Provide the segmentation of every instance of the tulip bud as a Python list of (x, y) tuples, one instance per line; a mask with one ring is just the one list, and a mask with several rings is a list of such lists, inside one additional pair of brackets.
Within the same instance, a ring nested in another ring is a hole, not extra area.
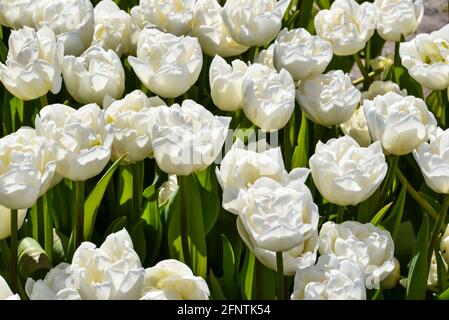
[(393, 288), (396, 287), (401, 277), (400, 272), (400, 265), (399, 261), (395, 258), (393, 258), (394, 264), (394, 268), (392, 272), (381, 282), (381, 287), (384, 289), (388, 290)]

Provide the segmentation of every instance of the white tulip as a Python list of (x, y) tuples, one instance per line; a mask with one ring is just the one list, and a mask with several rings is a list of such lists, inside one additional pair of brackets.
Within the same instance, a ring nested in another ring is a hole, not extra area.
[(132, 241), (127, 231), (124, 229), (120, 231), (109, 235), (101, 246), (98, 249), (93, 243), (87, 242), (82, 243), (74, 254), (72, 263), (69, 269), (70, 275), (69, 281), (72, 288), (76, 288), (83, 300), (137, 300), (141, 298), (143, 292), (144, 284), (145, 271), (142, 267), (139, 257), (134, 250)]
[(381, 284), (381, 288), (384, 289), (388, 290), (393, 288), (396, 287), (401, 278), (401, 276), (400, 271), (401, 273), (400, 263), (397, 258), (393, 258), (394, 264), (394, 268), (392, 272), (384, 279), (382, 280)]
[(433, 90), (442, 90), (449, 87), (449, 24), (441, 29), (430, 34), (420, 34), (413, 39), (407, 42), (400, 43), (400, 54), (403, 66), (407, 68), (410, 75), (423, 86)]
[(318, 75), (324, 72), (333, 57), (332, 44), (328, 41), (324, 40), (317, 36), (312, 36), (307, 30), (302, 28), (291, 30), (284, 28), (278, 35), (274, 44), (274, 64), (277, 70), (285, 69), (291, 74), (295, 81), (304, 80)]
[(122, 161), (127, 164), (139, 162), (152, 155), (151, 140), (148, 127), (153, 119), (152, 107), (162, 106), (166, 104), (160, 98), (156, 97), (148, 98), (141, 90), (136, 90), (126, 95), (122, 100), (118, 100), (109, 105), (105, 111), (105, 122), (114, 126), (115, 131), (114, 141), (112, 145), (112, 159), (115, 160), (119, 158), (125, 153), (128, 153)]
[[(449, 265), (449, 224), (448, 224), (444, 233), (441, 239), (440, 246), (440, 248), (441, 254), (447, 265), (448, 263)], [(1, 239), (1, 235), (0, 237)]]
[[(0, 205), (0, 240), (6, 239), (6, 238), (10, 237), (11, 233), (11, 209), (5, 207)], [(20, 209), (22, 210), (18, 210), (18, 222), (17, 227), (18, 225), (18, 230), (21, 228), (24, 222), (26, 216), (27, 210), (25, 209)]]
[(221, 15), (222, 8), (216, 0), (199, 0), (196, 4), (193, 20), (192, 33), (195, 37), (197, 37), (202, 47), (203, 52), (211, 56), (219, 55), (225, 57), (236, 56), (248, 50), (248, 47), (235, 42), (225, 24)]
[(337, 257), (331, 254), (327, 254), (320, 256), (316, 265), (297, 271), (295, 276), (294, 287), (291, 297), (292, 300), (366, 300), (366, 292), (363, 273), (353, 261), (347, 258)]
[(386, 40), (393, 41), (401, 41), (401, 36), (405, 37), (414, 33), (417, 29), (423, 18), (424, 12), (423, 0), (375, 0), (374, 4), (377, 6), (378, 18), (377, 30), (380, 36)]
[(139, 5), (132, 8), (131, 11), (131, 15), (136, 25), (141, 29), (150, 26), (157, 26), (172, 34), (179, 36), (187, 34), (191, 31), (192, 20), (195, 6), (195, 0), (166, 0), (162, 1), (158, 0), (140, 0)]
[(314, 19), (315, 28), (318, 36), (331, 42), (333, 46), (333, 50), (336, 55), (343, 56), (353, 55), (361, 50), (365, 47), (367, 42), (373, 35), (376, 28), (377, 20), (377, 10), (373, 3), (364, 2), (360, 5), (354, 0), (335, 0), (332, 4), (329, 10), (320, 10)]
[(160, 207), (164, 205), (168, 202), (170, 197), (177, 192), (178, 188), (178, 183), (177, 176), (172, 174), (168, 174), (168, 180), (163, 183), (162, 184), (159, 191), (158, 196), (158, 206), (161, 206)]
[(59, 92), (61, 88), (62, 80), (61, 73), (64, 47), (61, 41), (57, 41), (55, 35), (51, 29), (44, 27), (37, 31), (29, 27), (25, 27), (17, 31), (12, 31), (9, 40), (9, 50), (5, 64), (0, 62), (0, 80), (9, 92), (22, 100), (31, 100), (36, 99), (44, 95), (49, 91), (55, 94)]
[(152, 147), (157, 164), (165, 173), (180, 175), (188, 175), (193, 172), (200, 171), (211, 165), (220, 153), (228, 132), (231, 118), (215, 116), (202, 106), (191, 100), (185, 100), (181, 106), (177, 104), (170, 107), (159, 107), (155, 115), (156, 118), (153, 125), (149, 125), (152, 139)]
[(354, 113), (352, 117), (346, 122), (341, 124), (340, 127), (345, 135), (352, 137), (360, 146), (364, 147), (368, 147), (371, 143), (371, 139), (367, 125), (366, 119), (364, 113), (363, 108), (358, 108)]
[(43, 0), (0, 0), (0, 25), (10, 28), (17, 29), (23, 28), (25, 26), (34, 27), (33, 15), (36, 9), (36, 5), (39, 5)]
[(64, 56), (63, 72), (64, 82), (67, 89), (71, 96), (77, 101), (83, 104), (95, 103), (101, 106), (106, 95), (116, 99), (121, 97), (125, 89), (125, 73), (119, 57), (113, 50), (106, 50), (99, 46), (92, 46), (79, 57), (69, 56)]
[(20, 298), (18, 294), (14, 294), (9, 287), (4, 278), (0, 275), (0, 300), (20, 300)]
[(0, 205), (13, 209), (24, 209), (32, 207), (40, 196), (44, 194), (52, 184), (54, 178), (55, 178), (56, 162), (49, 143), (46, 138), (38, 136), (35, 130), (31, 128), (23, 127), (17, 131), (1, 139), (0, 140)]
[(38, 5), (34, 14), (34, 23), (39, 28), (47, 26), (53, 30), (59, 39), (63, 41), (64, 45), (64, 54), (78, 56), (90, 46), (93, 38), (94, 29), (95, 25), (93, 7), (90, 0), (41, 0), (43, 3)]
[(243, 103), (242, 82), (249, 65), (240, 60), (233, 60), (231, 66), (221, 57), (217, 55), (212, 61), (209, 72), (209, 77), (211, 92), (211, 96), (214, 103), (218, 108), (224, 111), (236, 111), (242, 108)]
[(94, 10), (95, 28), (92, 44), (101, 46), (106, 50), (110, 49), (116, 52), (118, 56), (125, 54), (132, 50), (133, 45), (132, 41), (133, 35), (136, 30), (136, 28), (133, 23), (130, 15), (126, 12), (120, 9), (118, 5), (113, 0), (101, 0), (96, 6)]
[(197, 81), (200, 74), (203, 62), (203, 57), (200, 45), (197, 38), (187, 37), (179, 37), (150, 28), (146, 28), (140, 32), (137, 48), (137, 57), (129, 56), (128, 61), (141, 82), (149, 89), (156, 94), (165, 98), (173, 98), (181, 95), (188, 91), (193, 84)]
[(427, 108), (425, 102), (421, 99), (411, 96), (404, 97), (394, 92), (390, 92), (382, 96), (378, 96), (372, 100), (365, 100), (363, 104), (363, 108), (371, 138), (375, 141), (380, 141), (385, 152), (396, 155), (404, 155), (419, 147), (422, 143), (428, 140), (431, 132), (435, 129), (437, 122), (433, 114)]
[(327, 72), (326, 73), (300, 82), (296, 95), (297, 100), (301, 108), (312, 121), (323, 126), (332, 126), (341, 124), (349, 120), (354, 113), (360, 102), (361, 94), (359, 90), (352, 84), (352, 80), (348, 74), (344, 74), (341, 70)]
[(110, 159), (111, 149), (114, 137), (114, 131), (112, 126), (105, 123), (103, 112), (97, 105), (93, 104), (86, 105), (77, 110), (65, 105), (59, 104), (54, 104), (43, 108), (36, 117), (35, 124), (38, 134), (45, 137), (50, 140), (54, 149), (57, 165), (57, 171), (61, 176), (76, 181), (83, 181), (98, 175), (104, 168)]
[(202, 278), (194, 275), (189, 267), (176, 260), (170, 259), (168, 260), (164, 260), (158, 263), (153, 267), (146, 269), (145, 274), (145, 281), (144, 294), (141, 300), (209, 300), (210, 292), (206, 281)]
[(438, 267), (435, 253), (433, 251), (432, 256), (429, 271), (427, 282), (427, 289), (432, 290), (437, 290), (438, 288)]
[(381, 229), (369, 223), (363, 224), (356, 221), (347, 221), (339, 224), (329, 221), (323, 224), (319, 234), (320, 242), (320, 246), (319, 250), (320, 254), (330, 253), (339, 256), (348, 258), (355, 262), (365, 274), (365, 283), (367, 288), (370, 289), (377, 287), (381, 281), (388, 277), (395, 267), (394, 256), (394, 244), (389, 232)]
[(277, 252), (282, 252), (290, 250), (304, 243), (317, 229), (319, 217), (318, 208), (313, 201), (311, 193), (304, 182), (308, 175), (308, 171), (304, 170), (304, 174), (297, 180), (291, 180), (288, 185), (284, 186), (275, 180), (265, 177), (259, 179), (247, 189), (241, 189), (238, 195), (238, 205), (239, 219), (247, 232), (254, 245), (259, 248)]
[(30, 300), (81, 300), (79, 293), (74, 288), (70, 288), (71, 284), (69, 279), (70, 275), (70, 264), (65, 263), (61, 263), (47, 273), (44, 279), (40, 279), (36, 281), (31, 278), (27, 279), (25, 287), (25, 290)]
[[(313, 265), (316, 260), (317, 251), (319, 246), (318, 237), (318, 233), (315, 229), (306, 240), (301, 244), (287, 251), (283, 252), (283, 262), (284, 274), (289, 275), (294, 275), (297, 270), (300, 269), (306, 268)], [(277, 270), (276, 252), (267, 250), (256, 246), (255, 241), (248, 233), (242, 223), (241, 219), (237, 219), (237, 229), (242, 239), (248, 248), (256, 257), (266, 267), (275, 271)]]
[(348, 136), (344, 136), (337, 139), (331, 139), (324, 145), (320, 140), (316, 146), (315, 154), (310, 158), (309, 163), (313, 179), (317, 188), (323, 196), (330, 202), (341, 206), (356, 205), (369, 198), (376, 190), (384, 179), (387, 172), (387, 164), (380, 143), (376, 142), (366, 148), (360, 147), (356, 141)]
[[(238, 205), (237, 200), (239, 191), (247, 188), (254, 183), (261, 177), (268, 177), (274, 180), (285, 184), (289, 179), (289, 175), (285, 169), (280, 148), (267, 149), (267, 147), (256, 150), (246, 149), (244, 143), (238, 138), (230, 150), (226, 154), (221, 163), (219, 168), (216, 168), (216, 175), (219, 183), (223, 191), (223, 198), (222, 205), (224, 209), (234, 214), (238, 214)], [(292, 173), (297, 172), (295, 169)], [(295, 177), (292, 174), (292, 179)]]
[(283, 16), (288, 7), (291, 0), (261, 0), (227, 0), (222, 11), (222, 17), (232, 36), (236, 42), (246, 46), (262, 46), (270, 42), (274, 39), (281, 29)]
[(290, 119), (293, 113), (295, 105), (295, 85), (293, 79), (289, 73), (283, 69), (279, 72), (264, 65), (258, 64), (254, 64), (247, 68), (242, 84), (243, 96), (243, 110), (247, 118), (257, 126), (265, 131), (278, 130), (284, 127)]
[(391, 81), (374, 81), (369, 87), (368, 91), (362, 92), (362, 103), (364, 99), (365, 100), (374, 100), (377, 96), (381, 96), (384, 95), (389, 92), (394, 92), (402, 96), (407, 96), (407, 90), (405, 89), (401, 90), (398, 84), (395, 83)]
[(256, 57), (255, 56), (254, 63), (256, 63), (261, 64), (267, 66), (272, 69), (275, 69), (274, 64), (274, 43), (273, 43), (266, 49), (260, 51)]

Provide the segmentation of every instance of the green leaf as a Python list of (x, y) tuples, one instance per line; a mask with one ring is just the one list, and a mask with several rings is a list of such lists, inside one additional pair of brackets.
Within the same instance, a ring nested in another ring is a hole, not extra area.
[(376, 226), (380, 223), (386, 213), (389, 209), (393, 203), (394, 202), (391, 202), (386, 205), (380, 210), (379, 211), (372, 219), (370, 223)]
[(8, 49), (6, 45), (1, 41), (0, 42), (0, 62), (4, 63), (6, 61), (7, 53), (8, 53)]
[(423, 99), (424, 97), (422, 88), (418, 82), (412, 78), (410, 76), (408, 72), (405, 68), (401, 66), (402, 67), (395, 67), (394, 70), (394, 74), (396, 81), (400, 86), (401, 88), (406, 89), (407, 89), (408, 94)]
[(97, 212), (99, 208), (105, 192), (108, 185), (114, 173), (122, 159), (127, 155), (124, 154), (112, 164), (112, 165), (98, 182), (87, 198), (84, 205), (84, 239), (89, 240), (91, 239), (96, 219)]
[(400, 224), (403, 216), (405, 204), (406, 194), (406, 186), (403, 184), (398, 198), (390, 214), (382, 223), (385, 228), (390, 231), (393, 241), (396, 241), (397, 236)]
[(429, 230), (429, 225), (428, 216), (425, 215), (420, 229), (418, 233), (417, 240), (410, 264), (406, 292), (406, 300), (423, 300), (426, 296), (426, 292), (429, 268), (428, 263)]
[(198, 181), (198, 185), (200, 192), (203, 215), (204, 227), (204, 231), (206, 235), (211, 231), (215, 224), (219, 216), (221, 207), (219, 196), (218, 186), (214, 169), (214, 166), (209, 166), (208, 168), (195, 174)]
[(211, 292), (212, 298), (215, 300), (226, 300), (226, 298), (221, 288), (220, 284), (218, 280), (215, 276), (212, 270), (210, 270), (209, 285)]
[(139, 256), (140, 259), (142, 263), (144, 263), (146, 256), (147, 249), (146, 242), (145, 230), (146, 222), (143, 220), (141, 220), (133, 227), (130, 233), (131, 238), (133, 242), (134, 249)]
[(234, 252), (232, 246), (225, 234), (221, 234), (223, 251), (223, 269), (224, 289), (227, 297), (235, 297), (237, 293), (237, 289), (235, 284), (234, 271), (235, 259)]
[(297, 144), (294, 151), (292, 161), (292, 168), (303, 167), (307, 167), (309, 159), (308, 154), (309, 156), (309, 130), (308, 121), (304, 113), (302, 113), (301, 125), (298, 137)]
[(311, 34), (315, 33), (314, 22), (314, 18), (312, 14), (314, 1), (302, 1), (300, 10), (300, 14), (298, 27), (301, 28), (307, 29)]
[(329, 9), (331, 4), (331, 1), (329, 0), (315, 0), (316, 4), (318, 5), (320, 9)]
[(118, 188), (117, 188), (119, 203), (119, 214), (123, 216), (127, 216), (132, 213), (133, 199), (133, 179), (132, 168), (129, 166), (120, 166), (119, 170), (118, 179)]
[(245, 300), (253, 300), (254, 289), (253, 291), (254, 283), (255, 260), (255, 256), (248, 250), (246, 253), (245, 261), (240, 274), (240, 278), (242, 297)]
[(57, 230), (53, 230), (53, 265), (57, 265), (62, 262), (64, 262), (67, 252), (69, 242), (69, 238), (64, 234), (61, 232)]
[(141, 217), (146, 223), (146, 234), (147, 240), (148, 253), (147, 257), (150, 265), (154, 264), (158, 255), (160, 250), (163, 232), (163, 228), (160, 215), (158, 204), (158, 194), (156, 190), (154, 190), (152, 195), (149, 195), (144, 207)]
[(123, 217), (120, 217), (111, 222), (111, 223), (107, 228), (105, 234), (105, 238), (109, 235), (113, 233), (115, 233), (123, 229), (127, 224), (127, 217), (125, 216), (121, 216)]
[(42, 248), (37, 241), (31, 238), (25, 238), (20, 241), (18, 248), (18, 265), (23, 274), (27, 277), (31, 277), (31, 276), (44, 273), (51, 268), (51, 264), (46, 253)]

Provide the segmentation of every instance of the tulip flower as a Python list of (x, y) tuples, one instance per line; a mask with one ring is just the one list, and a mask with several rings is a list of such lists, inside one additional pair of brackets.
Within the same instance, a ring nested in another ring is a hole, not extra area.
[(261, 64), (267, 66), (272, 69), (275, 69), (274, 64), (274, 44), (272, 44), (266, 49), (264, 49), (260, 51), (256, 57), (255, 56), (254, 63), (256, 63)]
[(364, 99), (365, 100), (373, 100), (378, 96), (382, 96), (388, 93), (389, 92), (394, 92), (402, 96), (407, 96), (407, 90), (405, 89), (401, 90), (401, 89), (398, 84), (395, 83), (391, 81), (375, 81), (370, 85), (368, 90), (364, 92), (362, 92), (362, 103)]
[(0, 300), (20, 300), (20, 298), (18, 294), (14, 294), (9, 287), (5, 280), (1, 275), (0, 278)]
[(0, 25), (10, 28), (16, 29), (20, 29), (25, 26), (32, 27), (34, 26), (33, 15), (36, 9), (36, 5), (41, 3), (43, 0), (2, 0), (0, 3)]

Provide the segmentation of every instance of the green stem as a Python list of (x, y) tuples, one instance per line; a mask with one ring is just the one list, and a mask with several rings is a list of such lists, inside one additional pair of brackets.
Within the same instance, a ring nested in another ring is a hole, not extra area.
[(396, 175), (403, 185), (405, 185), (407, 191), (422, 208), (435, 220), (437, 220), (438, 216), (438, 214), (431, 204), (430, 204), (420, 195), (418, 191), (415, 190), (407, 180), (407, 179), (403, 174), (399, 168), (397, 168), (396, 171)]
[(191, 258), (189, 249), (188, 228), (188, 216), (187, 212), (188, 208), (187, 199), (187, 192), (186, 187), (187, 185), (185, 179), (189, 178), (186, 176), (179, 176), (179, 189), (181, 200), (180, 216), (180, 220), (181, 226), (180, 225), (181, 235), (181, 241), (182, 251), (184, 259), (184, 263), (191, 268), (192, 268)]
[(338, 206), (337, 217), (336, 222), (340, 224), (340, 223), (344, 222), (344, 212), (345, 208), (342, 206)]
[(439, 236), (445, 220), (449, 206), (449, 196), (447, 193), (444, 197), (443, 204), (439, 213), (437, 221), (434, 227), (429, 245), (428, 258), (428, 264), (430, 268), (430, 266), (432, 255), (435, 248), (436, 243)]
[(83, 241), (84, 234), (84, 190), (85, 188), (84, 181), (74, 181), (75, 193), (75, 205), (74, 203), (76, 221), (75, 226), (75, 251), (77, 247), (78, 248)]
[(51, 212), (48, 207), (48, 202), (47, 193), (46, 193), (41, 197), (43, 202), (44, 210), (44, 226), (45, 224), (44, 233), (44, 248), (51, 263), (52, 262), (53, 242), (53, 218)]
[[(371, 79), (375, 77), (376, 75), (381, 74), (384, 70), (381, 68), (371, 72), (368, 74)], [(362, 84), (364, 81), (365, 79), (362, 75), (362, 77), (357, 79), (353, 81), (353, 85), (356, 86)]]
[(400, 41), (396, 41), (398, 42), (395, 42), (395, 49), (394, 64), (394, 68), (399, 67), (401, 65), (400, 52), (400, 46), (401, 42)]
[(381, 208), (387, 196), (388, 192), (390, 189), (395, 173), (397, 166), (398, 166), (399, 156), (392, 155), (390, 161), (391, 159), (390, 164), (386, 178), (379, 197), (379, 201), (377, 207), (378, 209)]
[(47, 95), (44, 95), (39, 98), (39, 99), (41, 107), (43, 108), (47, 106), (48, 106), (48, 104)]
[(141, 164), (137, 163), (131, 165), (133, 186), (133, 192), (132, 205), (133, 215), (132, 213), (133, 218), (136, 217), (140, 217), (140, 205), (141, 201), (140, 200), (142, 192), (141, 193), (140, 180), (140, 165)]
[(10, 250), (11, 262), (10, 260), (11, 268), (10, 278), (11, 282), (11, 287), (12, 291), (16, 293), (18, 289), (17, 265), (18, 247), (18, 213), (17, 209), (11, 209), (11, 229), (10, 246)]
[(284, 296), (285, 288), (284, 270), (283, 263), (283, 252), (276, 252), (277, 273), (277, 296), (278, 300), (285, 300), (285, 294)]
[(372, 81), (371, 77), (370, 77), (368, 72), (361, 60), (359, 53), (357, 53), (353, 55), (354, 59), (360, 70), (362, 74), (367, 85), (370, 85)]
[(36, 204), (37, 222), (37, 229), (38, 237), (37, 239), (40, 245), (43, 246), (45, 242), (45, 216), (44, 210), (43, 197), (41, 197), (37, 200)]

